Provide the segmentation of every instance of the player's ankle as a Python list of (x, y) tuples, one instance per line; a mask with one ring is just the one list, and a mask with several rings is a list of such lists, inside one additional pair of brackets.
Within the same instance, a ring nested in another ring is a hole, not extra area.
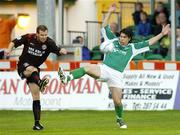
[(35, 120), (34, 124), (36, 125), (40, 124), (39, 121), (40, 120)]

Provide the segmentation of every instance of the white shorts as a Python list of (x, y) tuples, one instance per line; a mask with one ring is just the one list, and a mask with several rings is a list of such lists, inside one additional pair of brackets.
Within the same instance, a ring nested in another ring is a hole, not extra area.
[(122, 77), (123, 79), (122, 73), (116, 70), (115, 70), (104, 64), (99, 64), (101, 72), (101, 74), (100, 79), (105, 80), (107, 83), (109, 88), (110, 87), (114, 87), (123, 88), (123, 81)]

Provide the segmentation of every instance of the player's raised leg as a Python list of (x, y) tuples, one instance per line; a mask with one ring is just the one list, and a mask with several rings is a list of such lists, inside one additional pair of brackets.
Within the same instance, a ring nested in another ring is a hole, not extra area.
[(72, 80), (77, 79), (85, 75), (86, 74), (87, 74), (96, 79), (100, 77), (101, 71), (100, 73), (100, 68), (99, 66), (94, 64), (89, 64), (91, 65), (88, 65), (84, 67), (78, 68), (74, 70), (70, 71), (70, 73), (68, 74), (65, 73), (61, 67), (59, 67), (58, 74), (62, 83), (65, 84)]
[(32, 66), (28, 66), (23, 73), (27, 78), (29, 82), (32, 82), (38, 85), (39, 87), (39, 89), (42, 93), (44, 91), (47, 86), (49, 82), (49, 79), (47, 78), (40, 79), (39, 73), (38, 69)]

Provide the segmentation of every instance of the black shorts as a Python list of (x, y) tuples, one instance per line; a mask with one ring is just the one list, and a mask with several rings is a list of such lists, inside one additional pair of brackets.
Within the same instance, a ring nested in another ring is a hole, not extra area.
[(21, 78), (21, 79), (28, 78), (24, 75), (24, 71), (25, 71), (27, 67), (32, 66), (38, 69), (38, 74), (40, 72), (40, 68), (34, 66), (26, 62), (22, 63), (19, 62), (17, 65), (18, 69), (17, 68), (18, 73)]

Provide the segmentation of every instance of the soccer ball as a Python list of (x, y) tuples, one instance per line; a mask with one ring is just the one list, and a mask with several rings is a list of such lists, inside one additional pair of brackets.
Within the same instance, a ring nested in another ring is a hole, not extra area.
[(105, 42), (107, 41), (103, 42), (100, 46), (100, 50), (105, 53), (112, 52), (113, 52), (114, 48), (114, 44), (113, 43)]

